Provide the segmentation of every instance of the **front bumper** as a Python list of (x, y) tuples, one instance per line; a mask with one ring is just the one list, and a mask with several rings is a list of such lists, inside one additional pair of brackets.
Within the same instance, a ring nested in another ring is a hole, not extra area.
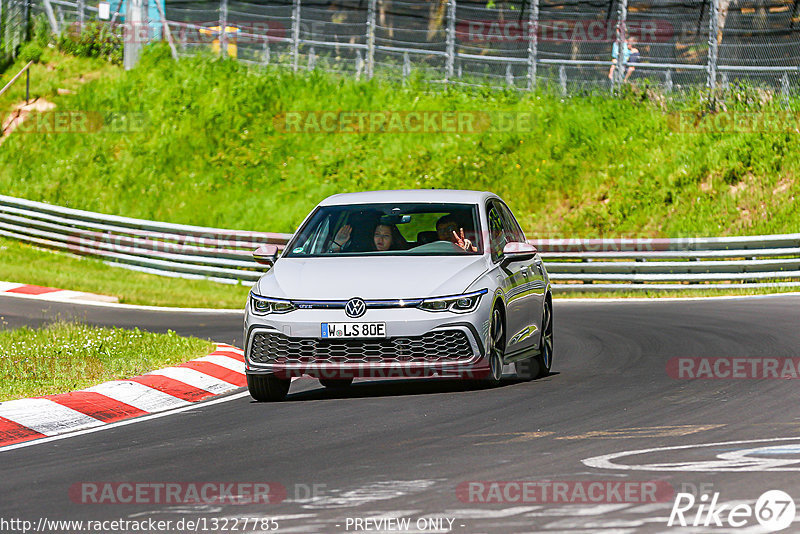
[[(275, 374), (286, 378), (305, 375), (318, 378), (346, 378), (357, 377), (382, 378), (438, 376), (457, 377), (483, 376), (489, 369), (484, 350), (488, 329), (487, 298), (483, 300), (476, 310), (468, 314), (458, 314), (450, 312), (433, 313), (415, 308), (370, 310), (356, 320), (347, 317), (342, 310), (296, 310), (289, 313), (261, 316), (248, 312), (246, 316), (245, 332), (246, 336), (245, 363), (248, 374)], [(366, 339), (322, 339), (321, 334), (321, 322), (386, 322), (386, 338)]]

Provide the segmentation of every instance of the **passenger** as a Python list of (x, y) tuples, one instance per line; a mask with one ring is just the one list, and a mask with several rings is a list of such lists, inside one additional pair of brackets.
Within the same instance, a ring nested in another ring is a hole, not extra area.
[(459, 227), (458, 220), (452, 215), (445, 215), (438, 220), (436, 224), (436, 230), (440, 241), (449, 241), (464, 250), (470, 252), (477, 252), (477, 247), (474, 246), (470, 240), (466, 238), (463, 227)]
[[(373, 232), (373, 245), (375, 251), (402, 250), (407, 248), (404, 243), (404, 240), (395, 225), (378, 223)], [(329, 252), (340, 252), (347, 246), (350, 241), (352, 230), (351, 225), (345, 225), (338, 230), (329, 248)]]

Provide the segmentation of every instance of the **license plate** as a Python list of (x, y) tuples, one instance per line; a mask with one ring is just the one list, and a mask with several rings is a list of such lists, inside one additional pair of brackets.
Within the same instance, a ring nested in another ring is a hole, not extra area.
[(321, 338), (386, 338), (385, 325), (383, 322), (377, 323), (374, 322), (370, 323), (321, 323)]

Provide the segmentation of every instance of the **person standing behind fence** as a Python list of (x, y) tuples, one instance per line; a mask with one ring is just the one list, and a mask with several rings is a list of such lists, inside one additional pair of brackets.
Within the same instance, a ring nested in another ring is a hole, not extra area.
[[(623, 42), (623, 64), (628, 66), (624, 79), (626, 83), (635, 69), (633, 64), (639, 61), (640, 57), (639, 50), (634, 47), (635, 43), (635, 39), (629, 35)], [(609, 70), (608, 77), (612, 81), (619, 56), (618, 44), (615, 40), (612, 46), (612, 64)]]

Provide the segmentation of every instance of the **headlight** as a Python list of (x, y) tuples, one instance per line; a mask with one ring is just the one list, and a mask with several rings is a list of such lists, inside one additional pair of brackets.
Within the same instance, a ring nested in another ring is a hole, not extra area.
[(422, 309), (433, 312), (448, 311), (459, 313), (469, 313), (474, 311), (478, 306), (482, 296), (488, 292), (487, 288), (479, 291), (461, 295), (426, 299), (418, 306)]
[(294, 304), (288, 300), (270, 298), (257, 295), (251, 292), (250, 295), (250, 302), (253, 313), (259, 315), (287, 313), (295, 309)]

